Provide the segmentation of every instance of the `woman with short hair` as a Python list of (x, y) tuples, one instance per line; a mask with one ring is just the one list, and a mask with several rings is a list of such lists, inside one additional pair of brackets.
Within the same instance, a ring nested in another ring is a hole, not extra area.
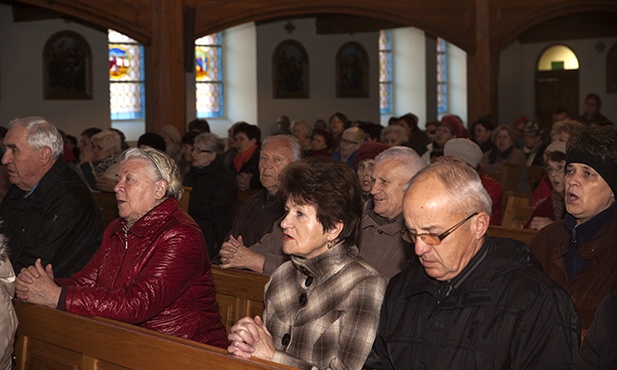
[(300, 368), (360, 369), (369, 353), (376, 333), (381, 305), (385, 290), (385, 282), (378, 272), (359, 256), (355, 245), (362, 212), (361, 192), (354, 171), (343, 162), (321, 157), (312, 157), (291, 164), (281, 175), (281, 192), (286, 201), (287, 214), (281, 222), (283, 233), (283, 251), (292, 258), (276, 269), (265, 289), (265, 308), (263, 317), (245, 317), (231, 328), (229, 352), (244, 358), (256, 357)]
[(224, 348), (228, 345), (219, 312), (210, 262), (202, 232), (190, 216), (180, 208), (178, 201), (183, 189), (178, 167), (167, 154), (151, 148), (130, 148), (121, 155), (115, 190), (120, 217), (107, 225), (101, 246), (83, 269), (69, 278), (53, 280), (52, 265), (42, 266), (39, 258), (34, 265), (23, 269), (17, 278), (17, 297), (24, 301), (59, 309), (85, 316), (98, 316), (134, 324), (144, 328)]

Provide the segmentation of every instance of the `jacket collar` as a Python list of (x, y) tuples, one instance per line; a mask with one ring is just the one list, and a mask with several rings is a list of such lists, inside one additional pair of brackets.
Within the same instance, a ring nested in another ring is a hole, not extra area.
[[(43, 177), (41, 179), (32, 193), (28, 197), (29, 199), (44, 200), (51, 187), (56, 184), (59, 178), (62, 177), (68, 166), (61, 154), (56, 161)], [(24, 195), (29, 193), (20, 189), (15, 185), (11, 185), (14, 189), (11, 196), (13, 198), (23, 199)]]
[(313, 277), (318, 286), (321, 282), (327, 281), (332, 276), (339, 272), (349, 261), (358, 255), (358, 250), (356, 246), (354, 246), (347, 248), (342, 244), (338, 244), (321, 254), (311, 259), (307, 259), (297, 256), (291, 255), (291, 263), (304, 275)]
[[(140, 237), (145, 237), (150, 233), (154, 233), (158, 232), (159, 226), (163, 220), (169, 217), (179, 206), (178, 200), (174, 197), (170, 197), (141, 217), (128, 231), (130, 233)], [(114, 233), (119, 234), (123, 234), (127, 221), (121, 218), (114, 228)]]
[(583, 224), (576, 226), (576, 221), (572, 215), (566, 213), (563, 221), (563, 225), (568, 235), (568, 242), (562, 244), (555, 257), (560, 257), (567, 252), (569, 244), (573, 237), (573, 233), (584, 241), (578, 252), (583, 258), (590, 259), (602, 255), (612, 244), (607, 242), (591, 243), (586, 242), (597, 238), (605, 240), (606, 235), (617, 227), (617, 204), (614, 204), (598, 214)]

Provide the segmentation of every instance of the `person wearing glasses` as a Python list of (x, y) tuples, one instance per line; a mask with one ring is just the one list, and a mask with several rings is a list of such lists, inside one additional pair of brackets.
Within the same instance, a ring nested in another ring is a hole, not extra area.
[(356, 152), (360, 145), (365, 141), (365, 137), (364, 133), (360, 128), (356, 127), (350, 127), (344, 131), (341, 137), (340, 144), (340, 149), (334, 152), (332, 156), (335, 160), (340, 160), (346, 163), (353, 168), (353, 164), (355, 160)]
[(178, 203), (183, 191), (179, 169), (171, 157), (155, 149), (130, 148), (120, 155), (115, 190), (120, 217), (108, 224), (101, 246), (82, 270), (68, 278), (54, 280), (54, 271), (51, 263), (44, 266), (38, 258), (34, 265), (21, 269), (16, 282), (17, 298), (23, 301), (58, 309), (84, 316), (98, 316), (137, 325), (143, 328), (223, 348), (228, 345), (225, 328), (221, 322), (210, 261), (202, 232), (197, 225)]
[(202, 133), (195, 137), (191, 151), (192, 165), (188, 173), (184, 176), (183, 185), (192, 188), (189, 200), (189, 207), (188, 212), (198, 224), (204, 234), (208, 248), (209, 255), (212, 260), (216, 257), (232, 226), (235, 215), (238, 190), (238, 186), (234, 173), (224, 165), (222, 154), (224, 150), (224, 143), (217, 135), (210, 133)]
[(419, 368), (442, 369), (529, 369), (534, 368), (571, 369), (577, 353), (579, 341), (578, 316), (573, 303), (568, 294), (545, 275), (535, 261), (528, 247), (522, 242), (504, 238), (491, 238), (486, 234), (490, 220), (491, 201), (475, 170), (465, 165), (439, 161), (423, 169), (412, 178), (403, 200), (404, 227), (402, 237), (413, 244), (418, 263), (412, 264), (390, 280), (382, 308), (378, 332), (371, 352), (365, 364), (364, 369), (414, 369)]

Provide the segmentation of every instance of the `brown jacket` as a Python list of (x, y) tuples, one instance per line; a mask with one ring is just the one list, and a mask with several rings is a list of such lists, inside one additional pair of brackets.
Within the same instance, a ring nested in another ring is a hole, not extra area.
[(564, 258), (568, 248), (568, 234), (563, 225), (563, 220), (555, 222), (540, 230), (530, 243), (530, 248), (543, 267), (546, 274), (569, 292), (573, 299), (580, 316), (582, 328), (586, 330), (591, 324), (597, 307), (606, 295), (617, 291), (617, 211), (610, 221), (605, 225), (589, 240), (583, 246), (578, 252), (581, 256), (592, 261), (577, 277), (568, 283)]

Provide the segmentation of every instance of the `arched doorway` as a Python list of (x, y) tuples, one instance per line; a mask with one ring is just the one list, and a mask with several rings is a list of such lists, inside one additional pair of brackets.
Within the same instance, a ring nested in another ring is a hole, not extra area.
[(565, 108), (573, 118), (578, 116), (579, 65), (578, 59), (573, 51), (565, 45), (560, 44), (550, 46), (543, 51), (538, 60), (536, 67), (535, 90), (535, 116), (546, 131), (550, 130), (552, 123), (552, 114), (555, 109), (560, 108)]

